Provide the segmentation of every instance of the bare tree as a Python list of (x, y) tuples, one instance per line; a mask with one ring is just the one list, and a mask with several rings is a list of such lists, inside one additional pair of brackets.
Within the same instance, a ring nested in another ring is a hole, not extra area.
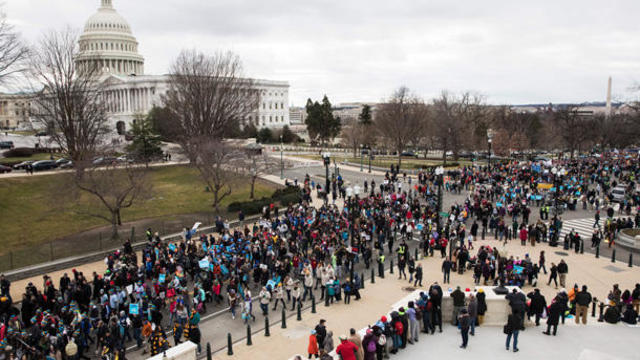
[(25, 71), (27, 67), (26, 62), (29, 53), (29, 49), (21, 40), (19, 35), (14, 30), (13, 26), (7, 22), (7, 18), (5, 13), (0, 10), (0, 84), (4, 85), (15, 75)]
[(164, 98), (164, 104), (176, 121), (173, 139), (180, 144), (193, 164), (201, 151), (193, 146), (209, 143), (196, 139), (201, 138), (219, 140), (224, 136), (234, 131), (253, 114), (257, 111), (260, 97), (259, 90), (254, 87), (254, 81), (242, 77), (242, 65), (239, 57), (230, 52), (208, 56), (194, 50), (181, 52), (170, 68), (169, 88)]
[(62, 183), (63, 186), (70, 183), (75, 184), (72, 188), (73, 200), (78, 200), (82, 193), (86, 193), (97, 202), (98, 206), (94, 204), (80, 210), (81, 213), (104, 220), (112, 225), (112, 238), (118, 237), (118, 226), (122, 226), (122, 210), (130, 207), (135, 204), (143, 202), (151, 197), (152, 185), (148, 176), (148, 170), (143, 167), (126, 164), (109, 163), (98, 166), (88, 161), (76, 164), (76, 171), (70, 175), (70, 179)]
[(74, 31), (68, 29), (60, 32), (54, 31), (44, 35), (35, 48), (30, 59), (31, 74), (38, 85), (44, 87), (34, 99), (34, 119), (49, 130), (52, 140), (60, 146), (74, 162), (79, 163), (92, 157), (96, 152), (104, 136), (108, 130), (106, 110), (103, 94), (103, 86), (98, 79), (101, 70), (96, 66), (76, 67), (75, 60), (78, 53), (77, 38)]
[(377, 107), (375, 118), (375, 125), (379, 132), (379, 135), (389, 143), (398, 154), (398, 166), (401, 166), (402, 152), (411, 144), (415, 144), (422, 134), (427, 125), (428, 115), (428, 110), (422, 99), (412, 94), (408, 88), (404, 87), (400, 87), (388, 100)]
[(356, 158), (358, 150), (363, 144), (367, 144), (369, 136), (368, 137), (369, 126), (354, 122), (350, 125), (343, 128), (341, 137), (343, 145), (353, 150), (353, 156)]
[(439, 139), (440, 144), (443, 149), (443, 158), (446, 162), (446, 152), (451, 151), (456, 161), (462, 148), (482, 148), (486, 142), (487, 118), (486, 113), (487, 109), (483, 102), (483, 97), (479, 95), (468, 92), (463, 93), (460, 97), (453, 95), (444, 90), (439, 97), (433, 101), (434, 114), (432, 127), (434, 135)]
[(220, 202), (232, 193), (233, 187), (236, 182), (240, 177), (240, 173), (234, 170), (238, 167), (238, 161), (242, 159), (243, 154), (239, 151), (219, 140), (209, 140), (200, 138), (192, 140), (199, 143), (187, 145), (191, 148), (200, 150), (196, 155), (194, 165), (198, 170), (202, 179), (213, 194), (213, 200), (212, 205), (218, 212)]
[(579, 152), (585, 144), (593, 135), (594, 120), (590, 116), (586, 116), (579, 111), (579, 107), (571, 105), (561, 109), (556, 110), (552, 115), (556, 131), (559, 135), (570, 154), (570, 158), (573, 159), (575, 151)]
[(249, 175), (250, 183), (250, 199), (255, 199), (255, 184), (258, 178), (276, 168), (276, 165), (273, 159), (264, 154), (260, 154), (253, 152), (245, 152), (245, 156), (239, 159), (239, 164), (245, 174)]

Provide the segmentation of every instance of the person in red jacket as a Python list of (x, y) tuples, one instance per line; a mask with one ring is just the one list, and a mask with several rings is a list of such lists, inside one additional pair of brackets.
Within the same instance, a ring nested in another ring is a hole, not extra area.
[(336, 354), (339, 355), (342, 360), (356, 360), (357, 358), (356, 353), (357, 355), (357, 346), (352, 342), (347, 340), (347, 338), (344, 334), (339, 337), (341, 343), (336, 349)]

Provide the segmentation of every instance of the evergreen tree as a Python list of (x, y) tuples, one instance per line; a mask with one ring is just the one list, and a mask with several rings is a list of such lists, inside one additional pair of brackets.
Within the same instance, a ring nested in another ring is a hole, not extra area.
[(269, 143), (273, 142), (273, 135), (272, 131), (268, 128), (265, 127), (260, 130), (257, 134), (256, 139), (258, 143)]
[(368, 105), (364, 105), (360, 114), (359, 115), (358, 119), (360, 123), (360, 124), (368, 126), (368, 125), (372, 124), (372, 120), (371, 107)]
[(160, 146), (161, 144), (160, 136), (154, 131), (152, 123), (149, 118), (140, 118), (135, 121), (132, 128), (131, 133), (133, 140), (131, 144), (127, 146), (127, 151), (132, 154), (134, 158), (145, 162), (147, 165), (153, 158), (162, 156), (163, 151)]
[(319, 140), (323, 144), (333, 139), (340, 133), (341, 127), (340, 117), (336, 118), (333, 116), (331, 103), (326, 95), (323, 98), (322, 103), (313, 102), (309, 98), (306, 105), (307, 117), (305, 121), (310, 138)]

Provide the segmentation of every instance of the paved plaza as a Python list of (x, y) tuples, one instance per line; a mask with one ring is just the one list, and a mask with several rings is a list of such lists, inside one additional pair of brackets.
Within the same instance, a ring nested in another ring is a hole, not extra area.
[[(311, 314), (309, 310), (303, 312), (302, 321), (296, 321), (294, 317), (288, 319), (287, 329), (281, 329), (279, 323), (272, 323), (270, 338), (265, 338), (261, 330), (252, 337), (253, 345), (247, 347), (244, 339), (236, 340), (233, 357), (226, 356), (226, 349), (215, 354), (215, 359), (288, 359), (297, 354), (305, 355), (309, 333), (320, 319), (327, 319), (327, 329), (333, 331), (335, 343), (339, 334), (348, 334), (349, 328), (363, 329), (391, 311), (393, 306), (413, 291), (406, 280), (398, 280), (396, 268), (393, 274), (385, 273), (385, 279), (376, 278), (376, 283), (372, 284), (367, 280), (365, 289), (361, 291), (362, 299), (349, 305), (339, 304), (326, 308), (319, 303), (317, 314)], [(587, 326), (576, 326), (573, 319), (567, 319), (566, 324), (559, 326), (557, 337), (547, 337), (541, 333), (546, 327), (543, 319), (540, 327), (534, 327), (529, 321), (527, 330), (520, 333), (521, 351), (516, 355), (503, 349), (505, 337), (501, 327), (480, 327), (476, 336), (470, 338), (470, 344), (465, 356), (484, 356), (490, 353), (498, 359), (514, 356), (524, 359), (538, 359), (547, 352), (546, 344), (550, 344), (560, 351), (557, 358), (588, 360), (638, 359), (630, 342), (640, 334), (640, 328), (602, 323), (589, 316)], [(564, 259), (569, 265), (568, 284), (588, 285), (590, 293), (599, 299), (605, 298), (613, 283), (618, 283), (622, 289), (632, 288), (640, 277), (640, 267), (629, 268), (623, 263), (612, 264), (606, 258), (595, 259), (594, 255), (569, 253), (561, 255), (549, 250), (548, 246), (521, 246), (519, 241), (513, 241), (505, 246), (499, 245), (500, 251), (510, 255), (522, 257), (529, 252), (535, 261), (540, 250), (547, 250), (547, 264)], [(419, 345), (410, 346), (391, 358), (402, 359), (411, 359), (424, 356), (444, 356), (448, 354), (465, 354), (459, 349), (460, 337), (456, 328), (445, 322), (442, 335), (436, 332), (435, 336), (420, 334)], [(202, 323), (203, 342), (211, 342), (214, 349), (226, 343), (226, 329), (219, 326), (219, 319)], [(435, 257), (429, 257), (420, 261), (426, 271), (422, 289), (426, 291), (435, 280), (442, 284), (442, 278), (440, 268), (442, 260), (437, 252)], [(471, 271), (462, 275), (451, 272), (451, 284), (443, 284), (444, 296), (448, 297), (449, 288), (460, 287), (474, 289)], [(538, 286), (549, 303), (559, 290), (546, 284), (546, 279), (542, 277)], [(619, 345), (610, 353), (618, 357), (601, 357), (607, 350), (613, 337)], [(495, 246), (499, 243), (493, 239), (474, 243), (476, 249), (483, 245)], [(526, 293), (532, 290), (532, 286), (525, 286), (522, 290)]]

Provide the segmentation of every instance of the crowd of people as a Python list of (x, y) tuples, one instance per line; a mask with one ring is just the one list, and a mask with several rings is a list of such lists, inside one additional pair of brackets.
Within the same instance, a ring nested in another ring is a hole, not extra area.
[[(324, 189), (307, 176), (301, 185), (301, 203), (266, 206), (259, 221), (232, 228), (219, 218), (213, 234), (198, 233), (197, 228), (185, 229), (181, 240), (165, 242), (149, 228), (146, 242), (138, 255), (129, 242), (105, 259), (106, 272), (88, 275), (74, 270), (56, 282), (44, 275), (41, 287), (29, 283), (19, 303), (11, 298), (10, 281), (0, 276), (0, 353), (13, 358), (86, 358), (91, 350), (105, 358), (124, 358), (128, 343), (154, 355), (169, 348), (169, 330), (176, 345), (185, 339), (196, 343), (200, 352), (200, 318), (211, 304), (227, 307), (234, 321), (238, 313), (243, 322), (255, 321), (254, 301), (265, 316), (280, 306), (293, 308), (312, 299), (323, 301), (328, 305), (359, 300), (363, 280), (358, 271), (377, 265), (379, 274), (383, 273), (387, 257), (393, 258), (398, 267), (398, 275), (421, 287), (425, 273), (408, 246), (418, 236), (423, 254), (432, 256), (437, 249), (443, 258), (444, 284), (449, 282), (449, 272), (471, 270), (476, 282), (522, 286), (526, 284), (536, 286), (540, 271), (547, 272), (542, 251), (537, 263), (527, 256), (522, 259), (501, 256), (497, 247), (482, 246), (470, 257), (474, 241), (483, 232), (492, 234), (499, 240), (519, 237), (521, 241), (557, 243), (561, 220), (559, 213), (554, 215), (548, 226), (543, 222), (530, 223), (531, 207), (539, 205), (541, 214), (547, 215), (550, 201), (577, 202), (610, 212), (607, 190), (622, 183), (634, 188), (636, 162), (621, 159), (604, 162), (588, 158), (562, 163), (569, 170), (560, 182), (542, 164), (504, 164), (493, 167), (466, 167), (448, 171), (446, 177), (427, 171), (420, 172), (415, 179), (392, 169), (380, 184), (365, 182), (363, 194), (353, 194), (339, 176), (331, 178), (330, 189)], [(387, 342), (380, 349), (393, 353), (418, 339), (417, 332), (442, 328), (441, 302), (443, 294), (439, 285), (434, 284), (420, 298), (377, 322), (356, 347), (369, 354), (375, 340), (375, 356), (379, 357), (379, 344), (383, 335)], [(470, 192), (464, 203), (450, 206), (447, 218), (440, 220), (442, 199), (439, 195), (440, 186), (451, 192)], [(459, 305), (463, 329), (468, 322), (472, 333), (481, 316), (481, 294), (477, 294), (474, 309)], [(638, 214), (633, 222), (607, 219), (604, 238), (611, 242), (619, 228), (639, 224)], [(550, 267), (550, 283), (558, 275), (564, 288), (568, 267), (562, 262)], [(319, 356), (328, 338), (315, 328), (316, 350), (308, 354)], [(619, 208), (630, 216), (639, 201), (633, 194)], [(313, 190), (326, 197), (325, 204), (316, 208), (310, 204)], [(628, 295), (620, 294), (620, 302), (638, 300), (640, 289)], [(340, 339), (339, 347), (350, 353), (349, 339)], [(557, 188), (553, 194), (539, 184), (555, 183)], [(336, 206), (330, 199), (343, 198), (344, 206)]]

